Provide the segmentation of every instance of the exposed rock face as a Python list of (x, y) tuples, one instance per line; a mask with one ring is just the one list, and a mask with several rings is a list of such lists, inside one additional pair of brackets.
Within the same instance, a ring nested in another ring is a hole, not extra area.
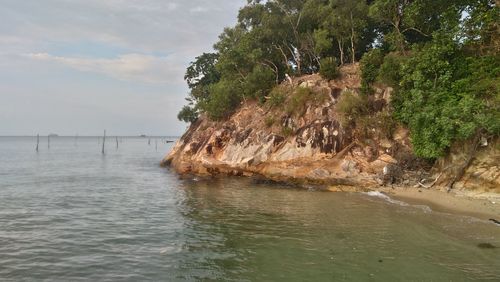
[[(233, 175), (256, 175), (278, 181), (291, 181), (313, 183), (371, 186), (381, 184), (383, 168), (390, 164), (398, 164), (392, 153), (396, 141), (374, 142), (374, 146), (364, 145), (357, 141), (350, 129), (343, 128), (336, 114), (335, 104), (345, 90), (358, 91), (360, 85), (357, 66), (344, 67), (341, 79), (329, 82), (321, 79), (317, 74), (295, 79), (288, 87), (293, 88), (303, 87), (312, 89), (317, 96), (327, 94), (326, 98), (306, 103), (304, 115), (294, 116), (281, 111), (274, 111), (254, 102), (245, 103), (231, 118), (223, 122), (215, 122), (203, 117), (196, 121), (176, 144), (168, 156), (163, 160), (163, 164), (171, 165), (175, 170), (182, 174), (188, 173), (206, 175), (228, 174)], [(406, 136), (401, 136), (398, 146), (405, 147)], [(277, 121), (271, 126), (265, 121), (271, 117)], [(383, 89), (380, 93), (388, 93), (387, 89)], [(284, 129), (289, 129), (287, 134)]]
[(434, 168), (435, 174), (441, 175), (437, 182), (438, 185), (447, 187), (451, 181), (455, 179), (456, 175), (460, 173), (459, 171), (467, 160), (473, 154), (471, 162), (469, 166), (465, 168), (463, 176), (457, 179), (453, 187), (455, 189), (464, 189), (473, 190), (479, 192), (487, 192), (500, 193), (500, 141), (497, 137), (490, 140), (481, 138), (479, 142), (479, 145), (475, 151), (473, 150), (474, 146), (471, 141), (455, 144), (451, 149), (448, 155), (437, 162)]
[[(407, 185), (414, 185), (424, 177), (418, 169), (422, 167), (419, 160), (413, 156), (408, 130), (399, 127), (389, 138), (374, 134), (364, 135), (364, 140), (359, 140), (354, 128), (344, 128), (335, 105), (346, 90), (358, 92), (360, 87), (358, 65), (343, 67), (341, 77), (334, 81), (324, 81), (317, 74), (296, 78), (291, 82), (286, 82), (281, 86), (290, 89), (309, 88), (317, 95), (327, 95), (320, 99), (315, 97), (304, 104), (304, 113), (299, 116), (252, 102), (245, 103), (226, 121), (214, 122), (203, 116), (194, 122), (165, 158), (162, 164), (169, 165), (180, 174), (258, 176), (277, 181), (320, 184), (357, 186), (366, 188), (397, 183)], [(392, 88), (377, 88), (373, 105), (374, 111), (383, 111), (391, 98)], [(496, 179), (491, 185), (498, 185), (498, 153), (487, 163), (476, 163), (477, 167), (488, 167), (483, 174)], [(469, 183), (480, 178), (475, 170), (467, 174)], [(377, 132), (379, 124), (369, 125), (371, 133)], [(480, 180), (476, 185), (482, 185)]]

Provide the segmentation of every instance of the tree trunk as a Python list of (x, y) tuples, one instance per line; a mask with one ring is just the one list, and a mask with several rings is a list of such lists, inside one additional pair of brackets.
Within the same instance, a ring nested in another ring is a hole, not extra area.
[(351, 22), (351, 42), (352, 60), (353, 65), (355, 62), (355, 47), (354, 43), (355, 35), (353, 19), (352, 11), (350, 14)]
[(340, 53), (340, 64), (343, 65), (344, 63), (344, 54), (343, 45), (340, 39), (337, 40), (338, 44)]

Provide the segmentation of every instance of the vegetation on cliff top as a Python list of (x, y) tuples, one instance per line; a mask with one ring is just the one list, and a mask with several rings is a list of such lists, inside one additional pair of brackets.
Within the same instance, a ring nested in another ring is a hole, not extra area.
[(319, 72), (326, 79), (334, 79), (337, 74), (337, 64), (341, 65), (361, 61), (362, 93), (367, 96), (372, 95), (373, 84), (381, 83), (393, 87), (395, 91), (391, 103), (394, 118), (409, 127), (416, 155), (427, 158), (435, 158), (445, 153), (453, 142), (482, 134), (498, 135), (500, 131), (500, 104), (499, 89), (500, 65), (499, 14), (498, 1), (490, 0), (273, 0), (266, 1), (249, 0), (247, 5), (240, 10), (236, 26), (225, 29), (214, 46), (216, 53), (205, 53), (195, 59), (187, 70), (185, 78), (191, 90), (187, 105), (179, 113), (179, 119), (188, 122), (195, 121), (200, 113), (206, 113), (210, 118), (218, 120), (228, 117), (238, 106), (242, 100), (255, 99), (263, 103), (278, 103), (284, 99), (279, 92), (272, 92), (273, 88), (288, 76), (295, 76)]

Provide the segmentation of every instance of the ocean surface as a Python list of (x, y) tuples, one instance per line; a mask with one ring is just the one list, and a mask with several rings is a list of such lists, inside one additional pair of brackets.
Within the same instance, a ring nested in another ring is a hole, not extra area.
[(233, 178), (220, 180), (182, 179), (167, 169), (159, 167), (159, 162), (172, 145), (163, 142), (166, 138), (152, 139), (148, 146), (148, 138), (119, 138), (118, 149), (114, 138), (108, 138), (104, 156), (97, 138), (52, 137), (49, 150), (46, 137), (41, 139), (39, 153), (35, 152), (35, 137), (0, 137), (0, 281), (488, 281), (500, 281), (500, 227), (482, 219), (436, 212), (424, 206), (412, 206), (382, 197), (378, 194), (331, 193), (257, 182), (249, 179)]

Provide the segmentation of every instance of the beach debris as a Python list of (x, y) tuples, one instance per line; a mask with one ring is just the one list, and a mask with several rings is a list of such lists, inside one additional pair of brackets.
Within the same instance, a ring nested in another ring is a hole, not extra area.
[(491, 221), (496, 224), (499, 225), (500, 225), (500, 221), (492, 218), (490, 218), (489, 221)]
[(480, 243), (476, 246), (482, 249), (493, 249), (497, 248), (497, 247), (489, 243)]

